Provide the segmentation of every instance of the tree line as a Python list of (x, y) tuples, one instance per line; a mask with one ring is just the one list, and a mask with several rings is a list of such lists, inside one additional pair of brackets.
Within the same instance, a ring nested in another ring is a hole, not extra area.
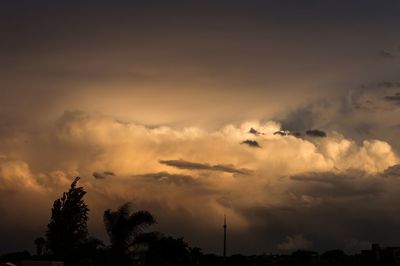
[(106, 209), (103, 215), (103, 222), (110, 242), (106, 246), (102, 241), (89, 235), (87, 224), (90, 210), (84, 200), (86, 193), (83, 187), (78, 186), (79, 176), (70, 185), (69, 190), (63, 193), (61, 197), (54, 201), (51, 211), (51, 217), (44, 236), (36, 238), (34, 242), (36, 247), (36, 256), (32, 256), (26, 251), (7, 254), (0, 256), (0, 265), (10, 265), (2, 262), (28, 260), (51, 261), (63, 261), (65, 266), (215, 266), (219, 265), (230, 266), (307, 266), (335, 266), (346, 265), (350, 266), (387, 265), (400, 265), (400, 248), (390, 248), (382, 249), (378, 246), (361, 254), (349, 255), (340, 250), (331, 250), (320, 255), (314, 251), (300, 250), (296, 251), (289, 255), (276, 255), (268, 254), (245, 256), (240, 254), (232, 255), (226, 258), (212, 254), (203, 254), (200, 248), (192, 248), (181, 238), (174, 238), (159, 232), (149, 230), (157, 221), (150, 212), (144, 210), (133, 211), (130, 203), (124, 203), (116, 210)]
[(190, 248), (183, 238), (168, 237), (159, 232), (148, 231), (149, 227), (157, 222), (151, 213), (144, 210), (133, 212), (130, 203), (125, 203), (115, 211), (108, 209), (104, 211), (103, 220), (110, 244), (107, 246), (99, 239), (89, 236), (87, 224), (90, 210), (84, 200), (86, 193), (83, 187), (78, 186), (79, 176), (72, 183), (68, 191), (64, 192), (62, 196), (54, 201), (51, 211), (51, 217), (44, 237), (38, 237), (35, 241), (37, 258), (40, 259), (64, 261), (64, 265), (94, 265), (105, 266), (112, 265), (116, 266), (135, 265), (167, 265), (198, 265), (197, 257), (202, 253), (199, 248)]

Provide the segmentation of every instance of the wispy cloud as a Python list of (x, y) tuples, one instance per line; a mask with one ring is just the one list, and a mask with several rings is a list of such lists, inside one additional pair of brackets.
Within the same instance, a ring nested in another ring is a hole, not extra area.
[(93, 174), (92, 174), (95, 179), (105, 179), (107, 177), (111, 176), (115, 176), (114, 172), (109, 171), (105, 171), (103, 172), (93, 172)]

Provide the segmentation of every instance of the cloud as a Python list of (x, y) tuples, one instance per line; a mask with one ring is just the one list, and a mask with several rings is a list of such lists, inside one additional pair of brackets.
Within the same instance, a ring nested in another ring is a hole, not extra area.
[(346, 244), (345, 247), (355, 250), (363, 250), (370, 249), (372, 244), (372, 243), (368, 241), (363, 241), (359, 240), (352, 238), (354, 239), (349, 239)]
[(339, 173), (329, 172), (318, 172), (306, 173), (290, 177), (293, 181), (310, 182), (313, 184), (308, 185), (309, 188), (308, 195), (319, 197), (323, 196), (326, 197), (332, 196), (333, 197), (339, 196), (346, 197), (359, 197), (377, 195), (386, 192), (382, 180), (379, 180), (379, 176), (370, 176), (364, 172), (360, 171), (353, 171), (351, 170)]
[(211, 167), (213, 168), (212, 169), (219, 171), (231, 173), (235, 173), (245, 175), (249, 175), (252, 171), (248, 169), (244, 168), (237, 169), (232, 165), (215, 165)]
[(300, 138), (302, 136), (300, 132), (291, 132), (288, 134), (297, 138)]
[(9, 161), (1, 164), (1, 169), (0, 167), (1, 175), (1, 190), (10, 189), (14, 190), (20, 187), (28, 187), (37, 188), (38, 185), (35, 179), (32, 175), (30, 171), (29, 167), (25, 162), (15, 161)]
[[(242, 240), (251, 235), (255, 241), (231, 241), (230, 250), (261, 252), (272, 250), (287, 236), (294, 236), (301, 232), (319, 248), (339, 245), (338, 237), (390, 243), (398, 229), (400, 210), (391, 202), (398, 201), (399, 185), (394, 173), (386, 169), (398, 163), (400, 127), (394, 127), (399, 123), (400, 107), (384, 97), (397, 95), (397, 60), (378, 61), (369, 54), (377, 48), (398, 42), (397, 28), (392, 25), (397, 16), (395, 4), (385, 5), (379, 13), (388, 18), (371, 21), (371, 8), (359, 9), (355, 3), (346, 5), (352, 12), (342, 13), (343, 7), (318, 4), (308, 12), (297, 12), (305, 6), (300, 2), (288, 10), (284, 4), (214, 5), (215, 11), (210, 17), (207, 3), (187, 5), (188, 23), (178, 24), (169, 17), (180, 17), (182, 8), (172, 8), (174, 16), (153, 5), (136, 6), (134, 17), (131, 8), (109, 8), (103, 5), (94, 6), (98, 18), (88, 19), (82, 11), (77, 15), (71, 28), (66, 12), (60, 16), (57, 5), (47, 8), (42, 20), (30, 24), (30, 19), (37, 15), (37, 7), (27, 8), (25, 12), (14, 12), (15, 5), (3, 5), (1, 18), (12, 23), (4, 23), (1, 63), (2, 96), (0, 100), (0, 153), (5, 159), (0, 161), (0, 208), (4, 214), (0, 228), (12, 229), (17, 222), (24, 231), (41, 234), (46, 225), (52, 203), (77, 175), (82, 177), (91, 210), (90, 232), (105, 237), (101, 217), (105, 208), (114, 208), (124, 201), (133, 200), (138, 209), (147, 208), (161, 218), (163, 230), (181, 235), (210, 251), (219, 251), (220, 216), (225, 212), (229, 214), (232, 235)], [(211, 167), (227, 162), (233, 167), (254, 170), (246, 178), (224, 171), (207, 171), (172, 168), (158, 162), (158, 158), (183, 158), (189, 162), (207, 162)], [(324, 138), (303, 138), (281, 137), (272, 133), (282, 130), (304, 132), (308, 129), (323, 129), (330, 134)], [(289, 177), (330, 172), (338, 182), (299, 181)], [(206, 189), (199, 191), (188, 185), (174, 185), (172, 175), (191, 176)], [(368, 191), (375, 181), (382, 192), (351, 197), (339, 189)], [(115, 171), (119, 175), (99, 181), (93, 178), (93, 172), (103, 173), (104, 169)], [(164, 173), (164, 181), (148, 177), (148, 183), (131, 175)], [(327, 18), (340, 14), (344, 24), (356, 26), (345, 29)], [(93, 21), (106, 30), (97, 35), (88, 21)], [(315, 18), (326, 30), (316, 31), (309, 17)], [(27, 219), (20, 219), (17, 209), (27, 210)], [(353, 168), (362, 173), (358, 178), (347, 172)], [(255, 150), (247, 147), (252, 143), (264, 148)], [(244, 25), (255, 30), (236, 31)], [(360, 32), (357, 23), (371, 30)], [(198, 25), (219, 25), (213, 30)], [(380, 178), (383, 171), (394, 178)], [(150, 21), (146, 18), (153, 14), (161, 15)], [(390, 49), (388, 58), (399, 55)], [(292, 62), (304, 62), (305, 69)], [(264, 38), (279, 33), (280, 38)], [(195, 27), (197, 38), (187, 38), (192, 35)], [(94, 43), (93, 49), (87, 49), (87, 43)], [(257, 141), (240, 145), (243, 140)], [(76, 39), (73, 46), (64, 44)], [(55, 18), (59, 23), (48, 25)], [(299, 43), (298, 32), (304, 37)], [(33, 207), (28, 211), (26, 201)], [(381, 80), (392, 83), (379, 84)]]
[(109, 171), (102, 172), (106, 175), (115, 176), (115, 173), (110, 171)]
[(383, 177), (400, 177), (400, 165), (398, 164), (391, 166), (384, 170), (382, 174), (380, 175)]
[(397, 81), (384, 81), (367, 85), (363, 85), (360, 89), (352, 91), (352, 92), (349, 98), (349, 104), (348, 108), (356, 108), (360, 110), (363, 110), (376, 112), (380, 112), (392, 109), (394, 109), (387, 106), (387, 102), (396, 101), (399, 91), (400, 83)]
[(133, 175), (133, 179), (134, 178), (142, 179), (148, 182), (154, 181), (162, 183), (162, 182), (167, 183), (172, 183), (178, 185), (187, 185), (194, 184), (195, 182), (194, 178), (192, 176), (188, 175), (177, 174), (173, 174), (166, 172), (158, 172), (156, 173), (150, 173), (135, 175)]
[(219, 171), (231, 173), (235, 173), (245, 175), (249, 174), (250, 170), (246, 169), (238, 169), (236, 168), (232, 165), (225, 165), (219, 164), (215, 165), (211, 165), (204, 163), (197, 163), (181, 160), (161, 160), (159, 161), (162, 165), (163, 164), (181, 169), (194, 170), (204, 170)]
[(286, 130), (281, 130), (277, 131), (273, 133), (274, 135), (285, 136), (293, 136), (299, 138), (301, 137), (301, 133), (299, 132), (293, 132)]
[(103, 179), (110, 176), (115, 176), (115, 174), (114, 173), (109, 171), (104, 171), (106, 172), (93, 172), (93, 174), (92, 174), (95, 179)]
[(289, 236), (286, 237), (286, 241), (279, 244), (278, 245), (278, 249), (282, 251), (286, 251), (305, 250), (311, 248), (313, 245), (312, 241), (306, 239), (302, 234), (297, 234), (299, 235)]
[(257, 136), (262, 135), (263, 135), (265, 134), (258, 131), (253, 128), (252, 127), (249, 131), (249, 133)]
[(261, 147), (257, 141), (253, 140), (248, 140), (248, 139), (246, 140), (241, 142), (241, 144), (245, 144), (251, 147), (257, 148), (261, 148)]
[[(384, 79), (383, 81), (367, 81), (361, 85), (355, 85), (353, 88), (340, 93), (311, 102), (304, 106), (289, 112), (281, 119), (282, 123), (282, 127), (291, 130), (296, 130), (305, 131), (309, 129), (323, 129), (330, 134), (336, 132), (356, 141), (361, 142), (366, 139), (382, 139), (390, 143), (396, 151), (400, 151), (400, 144), (397, 140), (400, 132), (400, 127), (396, 127), (400, 113), (396, 99), (396, 95), (399, 91), (399, 82), (397, 79), (389, 80)], [(389, 97), (390, 101), (385, 97)]]
[(385, 82), (381, 82), (377, 84), (377, 86), (387, 88), (399, 88), (400, 86), (400, 82), (384, 81)]
[(398, 92), (393, 95), (385, 96), (385, 98), (384, 99), (388, 101), (392, 102), (396, 104), (400, 104), (400, 92)]
[(313, 129), (315, 130), (307, 130), (306, 133), (308, 136), (317, 137), (326, 137), (327, 135), (324, 131)]
[(381, 50), (379, 54), (382, 58), (389, 59), (396, 59), (396, 55), (393, 54), (385, 50)]
[(272, 134), (276, 135), (285, 136), (289, 135), (290, 132), (289, 131), (279, 130), (281, 131), (277, 131)]
[[(343, 238), (366, 239), (371, 212), (388, 220), (395, 212), (381, 206), (388, 206), (387, 199), (399, 195), (397, 178), (382, 178), (382, 174), (389, 167), (399, 164), (398, 157), (386, 141), (371, 139), (357, 142), (334, 131), (324, 138), (302, 138), (282, 137), (272, 134), (283, 127), (276, 121), (249, 121), (227, 124), (215, 130), (203, 127), (159, 126), (149, 126), (138, 123), (122, 121), (111, 116), (74, 111), (63, 114), (56, 122), (37, 131), (28, 132), (13, 140), (0, 142), (0, 202), (18, 199), (17, 195), (29, 194), (31, 203), (37, 205), (36, 211), (43, 213), (43, 217), (31, 224), (20, 221), (22, 227), (40, 233), (47, 224), (48, 215), (52, 202), (66, 190), (75, 176), (82, 176), (81, 183), (87, 190), (87, 201), (91, 209), (90, 230), (93, 235), (104, 236), (104, 228), (101, 222), (103, 210), (131, 200), (137, 208), (150, 210), (160, 221), (159, 230), (183, 235), (192, 243), (211, 251), (217, 250), (216, 238), (223, 213), (227, 214), (233, 235), (239, 238), (252, 237), (254, 245), (249, 246), (242, 242), (232, 240), (231, 248), (246, 252), (274, 251), (286, 236), (296, 236), (299, 231), (314, 241), (315, 246), (324, 248), (341, 242), (335, 237), (345, 231)], [(249, 128), (256, 128), (266, 134), (257, 136), (257, 143), (264, 149), (249, 149), (237, 144), (250, 137)], [(14, 226), (12, 219), (18, 220), (13, 206), (1, 202), (0, 208), (11, 215), (1, 222), (3, 228)], [(356, 229), (352, 221), (362, 216), (365, 226)], [(22, 197), (14, 206), (26, 206)], [(345, 209), (343, 217), (337, 217), (337, 211)], [(99, 171), (99, 169), (110, 169), (119, 174), (112, 176), (112, 171)], [(158, 158), (186, 158), (174, 160), (158, 160)], [(92, 175), (104, 178), (100, 183)], [(316, 233), (312, 228), (322, 228)], [(326, 217), (332, 220), (329, 224)]]

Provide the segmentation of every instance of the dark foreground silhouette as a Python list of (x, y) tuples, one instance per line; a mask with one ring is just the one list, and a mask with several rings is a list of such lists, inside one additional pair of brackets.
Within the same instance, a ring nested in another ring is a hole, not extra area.
[(358, 266), (387, 265), (400, 265), (400, 248), (382, 248), (375, 243), (370, 250), (364, 250), (355, 255), (348, 255), (340, 250), (333, 250), (320, 254), (312, 251), (302, 250), (295, 251), (290, 255), (258, 255), (246, 256), (239, 254), (226, 257), (209, 254), (203, 254), (200, 248), (191, 247), (181, 238), (174, 238), (159, 232), (149, 231), (150, 226), (157, 222), (148, 211), (132, 211), (129, 203), (124, 204), (114, 211), (109, 209), (104, 212), (103, 220), (109, 239), (110, 245), (106, 246), (101, 240), (89, 236), (87, 226), (89, 209), (84, 200), (86, 192), (83, 187), (78, 187), (79, 176), (72, 183), (68, 191), (64, 193), (61, 198), (55, 200), (51, 212), (51, 216), (45, 236), (34, 240), (36, 247), (36, 255), (32, 255), (25, 251), (5, 254), (0, 257), (0, 266), (6, 265), (29, 266), (95, 266), (201, 266), (226, 265), (233, 266), (259, 266), (263, 265), (280, 266), (303, 266), (316, 265), (327, 266), (354, 265)]
[[(116, 258), (110, 250), (106, 248), (99, 248), (93, 253), (80, 252), (74, 260), (65, 261), (64, 264), (50, 264), (55, 259), (51, 256), (32, 256), (26, 251), (6, 254), (0, 258), (0, 265), (9, 265), (1, 263), (12, 262), (19, 266), (82, 265), (125, 265), (144, 266), (148, 265), (161, 266), (190, 266), (194, 265), (211, 266), (276, 266), (287, 266), (291, 265), (296, 266), (347, 266), (400, 265), (400, 248), (381, 248), (362, 251), (360, 254), (352, 255), (346, 255), (342, 250), (332, 250), (321, 254), (311, 251), (300, 250), (294, 252), (290, 255), (258, 255), (246, 256), (239, 254), (233, 255), (226, 258), (212, 254), (203, 254), (199, 248), (191, 248), (184, 242), (182, 238), (178, 239), (167, 237), (163, 237), (148, 244), (147, 249), (136, 252), (132, 257), (122, 259)], [(49, 264), (43, 262), (48, 260)], [(20, 263), (25, 261), (25, 265)], [(41, 264), (35, 264), (36, 261)]]

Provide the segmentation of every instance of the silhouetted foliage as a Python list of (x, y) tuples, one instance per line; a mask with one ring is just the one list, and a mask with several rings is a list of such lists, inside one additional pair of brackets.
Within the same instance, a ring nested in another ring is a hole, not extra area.
[(149, 244), (149, 248), (147, 256), (147, 265), (152, 266), (165, 265), (169, 265), (184, 266), (192, 264), (191, 254), (190, 249), (187, 243), (181, 238), (176, 239), (171, 237), (162, 237), (161, 239), (154, 241)]
[(37, 237), (34, 242), (36, 247), (36, 255), (38, 256), (42, 256), (46, 254), (46, 244), (47, 244), (46, 240), (42, 237)]
[(291, 265), (295, 265), (302, 266), (311, 265), (312, 263), (312, 259), (317, 256), (317, 253), (312, 251), (304, 250), (298, 250), (294, 252), (293, 252), (291, 256), (292, 260), (290, 261), (292, 261)]
[(148, 241), (148, 237), (151, 237), (151, 234), (145, 234), (144, 230), (149, 226), (155, 223), (154, 217), (148, 211), (142, 211), (132, 212), (130, 203), (125, 203), (116, 211), (112, 211), (109, 209), (104, 212), (103, 218), (107, 233), (110, 239), (111, 247), (111, 252), (115, 265), (128, 265), (132, 260), (138, 249)]
[(103, 265), (100, 262), (101, 255), (103, 252), (102, 247), (103, 249), (104, 245), (102, 241), (96, 238), (90, 237), (89, 238), (79, 245), (79, 249), (75, 252), (75, 258), (74, 265), (86, 266), (86, 265), (90, 266), (95, 265)]
[[(167, 237), (158, 232), (146, 232), (146, 228), (155, 223), (154, 217), (147, 211), (132, 212), (130, 203), (125, 203), (115, 211), (105, 210), (103, 218), (104, 224), (111, 243), (110, 247), (105, 247), (99, 239), (88, 237), (87, 223), (89, 210), (83, 199), (86, 193), (82, 187), (77, 187), (78, 177), (72, 183), (68, 192), (63, 193), (62, 197), (54, 201), (50, 220), (46, 234), (46, 239), (42, 237), (35, 239), (36, 250), (37, 256), (31, 256), (27, 251), (10, 253), (0, 256), (0, 265), (11, 265), (6, 262), (14, 262), (18, 265), (18, 261), (29, 260), (39, 263), (43, 260), (63, 260), (66, 266), (214, 266), (248, 266), (252, 265), (297, 266), (365, 266), (400, 265), (400, 247), (381, 248), (378, 244), (373, 244), (371, 250), (362, 250), (361, 254), (347, 255), (341, 250), (331, 250), (319, 255), (314, 251), (298, 250), (289, 255), (256, 255), (248, 256), (240, 254), (231, 255), (226, 258), (213, 254), (204, 255), (200, 248), (192, 248), (181, 238)], [(48, 247), (51, 253), (46, 252)]]
[(30, 258), (31, 256), (29, 252), (25, 250), (24, 251), (18, 252), (14, 252), (5, 254), (0, 257), (0, 261), (12, 261), (25, 260)]
[(324, 265), (334, 266), (345, 265), (346, 258), (346, 254), (341, 250), (331, 250), (324, 253), (323, 253), (321, 257), (323, 262), (324, 262)]
[(46, 234), (48, 245), (49, 248), (55, 258), (64, 259), (70, 258), (77, 250), (80, 245), (86, 242), (88, 234), (87, 223), (89, 210), (83, 199), (86, 193), (82, 187), (77, 187), (77, 183), (80, 179), (78, 176), (72, 183), (68, 192), (64, 192), (62, 197), (54, 201), (53, 207), (51, 213), (51, 217)]

